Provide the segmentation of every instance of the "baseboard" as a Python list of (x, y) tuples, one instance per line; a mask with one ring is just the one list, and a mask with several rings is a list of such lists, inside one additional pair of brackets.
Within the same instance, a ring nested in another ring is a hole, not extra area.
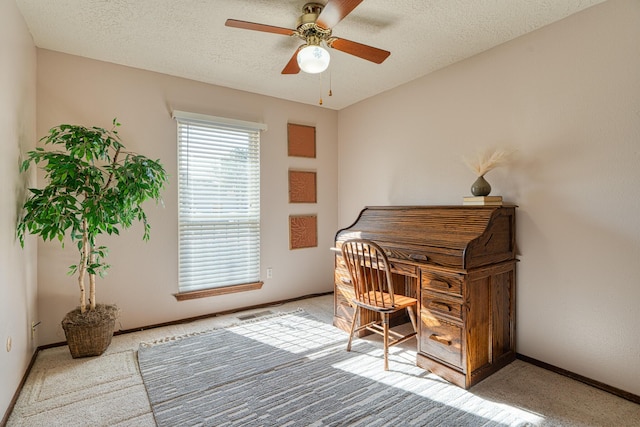
[(244, 311), (269, 307), (306, 299), (333, 294), (333, 290), (329, 292), (319, 293), (306, 295), (289, 299), (249, 306), (242, 307), (208, 314), (163, 323), (155, 324), (147, 326), (116, 331), (113, 336), (163, 327), (179, 325), (222, 315), (226, 315)]
[(36, 360), (37, 356), (40, 351), (40, 347), (37, 347), (31, 358), (30, 362), (12, 399), (9, 404), (7, 409), (3, 417), (0, 421), (0, 427), (5, 427), (8, 422), (9, 417), (12, 412), (14, 407), (26, 381)]
[(607, 392), (640, 405), (640, 396), (622, 390), (572, 372), (541, 361), (519, 353), (516, 354), (517, 359), (567, 377), (593, 387)]
[[(122, 329), (114, 332), (114, 336), (143, 331), (162, 327), (179, 325), (222, 315), (232, 314), (243, 311), (268, 307), (279, 305), (300, 300), (333, 294), (333, 290), (329, 292), (317, 293), (293, 298), (255, 305), (242, 307), (223, 311), (208, 313), (208, 314), (155, 324), (139, 327), (127, 329)], [(66, 341), (44, 345), (37, 348), (40, 350), (68, 345)]]

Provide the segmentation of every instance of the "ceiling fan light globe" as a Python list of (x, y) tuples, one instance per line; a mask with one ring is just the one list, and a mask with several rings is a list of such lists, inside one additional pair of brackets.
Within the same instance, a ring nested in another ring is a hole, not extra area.
[(327, 50), (318, 45), (311, 45), (301, 48), (297, 55), (297, 59), (298, 65), (302, 71), (313, 74), (320, 73), (326, 70), (330, 61), (330, 56)]

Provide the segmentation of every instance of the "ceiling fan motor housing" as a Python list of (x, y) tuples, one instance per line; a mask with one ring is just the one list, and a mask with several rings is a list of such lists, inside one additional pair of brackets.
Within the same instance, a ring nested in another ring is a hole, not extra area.
[(319, 45), (320, 41), (325, 40), (331, 36), (331, 29), (324, 29), (316, 24), (318, 17), (322, 11), (324, 5), (317, 3), (308, 3), (302, 8), (303, 14), (298, 19), (297, 26), (296, 26), (299, 37), (305, 40), (310, 45)]
[(311, 2), (304, 5), (302, 9), (303, 14), (303, 18), (306, 15), (315, 15), (313, 22), (315, 22), (315, 18), (317, 18), (321, 12), (324, 7), (324, 5), (319, 3), (315, 3)]

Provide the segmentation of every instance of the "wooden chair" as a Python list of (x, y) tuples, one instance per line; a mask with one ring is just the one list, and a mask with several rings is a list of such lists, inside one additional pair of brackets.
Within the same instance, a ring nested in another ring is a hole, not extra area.
[[(352, 339), (354, 334), (365, 329), (383, 336), (384, 348), (384, 370), (388, 370), (388, 351), (389, 347), (405, 341), (417, 335), (416, 318), (413, 310), (417, 308), (417, 299), (401, 295), (394, 295), (390, 264), (386, 254), (382, 248), (373, 241), (362, 239), (351, 239), (344, 242), (341, 247), (343, 258), (348, 269), (354, 289), (354, 297), (351, 302), (355, 310), (350, 330), (350, 335), (347, 347), (347, 351), (351, 350)], [(405, 335), (389, 329), (389, 315), (405, 309), (408, 313), (414, 331)], [(367, 309), (380, 314), (380, 320), (375, 321), (356, 327), (357, 320), (360, 316), (360, 309)]]

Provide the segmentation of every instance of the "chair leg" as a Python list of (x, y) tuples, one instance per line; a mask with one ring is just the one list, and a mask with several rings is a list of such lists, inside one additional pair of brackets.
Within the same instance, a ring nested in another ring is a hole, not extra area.
[(417, 324), (416, 317), (413, 310), (413, 306), (408, 306), (407, 309), (414, 331), (417, 332)]
[(389, 370), (388, 365), (388, 360), (389, 338), (389, 315), (386, 313), (382, 313), (383, 332), (384, 342), (384, 370), (387, 371)]
[(350, 330), (348, 343), (347, 347), (347, 351), (351, 351), (352, 340), (356, 323), (359, 313), (358, 307), (356, 305), (354, 308), (354, 312), (352, 318), (351, 326)]

